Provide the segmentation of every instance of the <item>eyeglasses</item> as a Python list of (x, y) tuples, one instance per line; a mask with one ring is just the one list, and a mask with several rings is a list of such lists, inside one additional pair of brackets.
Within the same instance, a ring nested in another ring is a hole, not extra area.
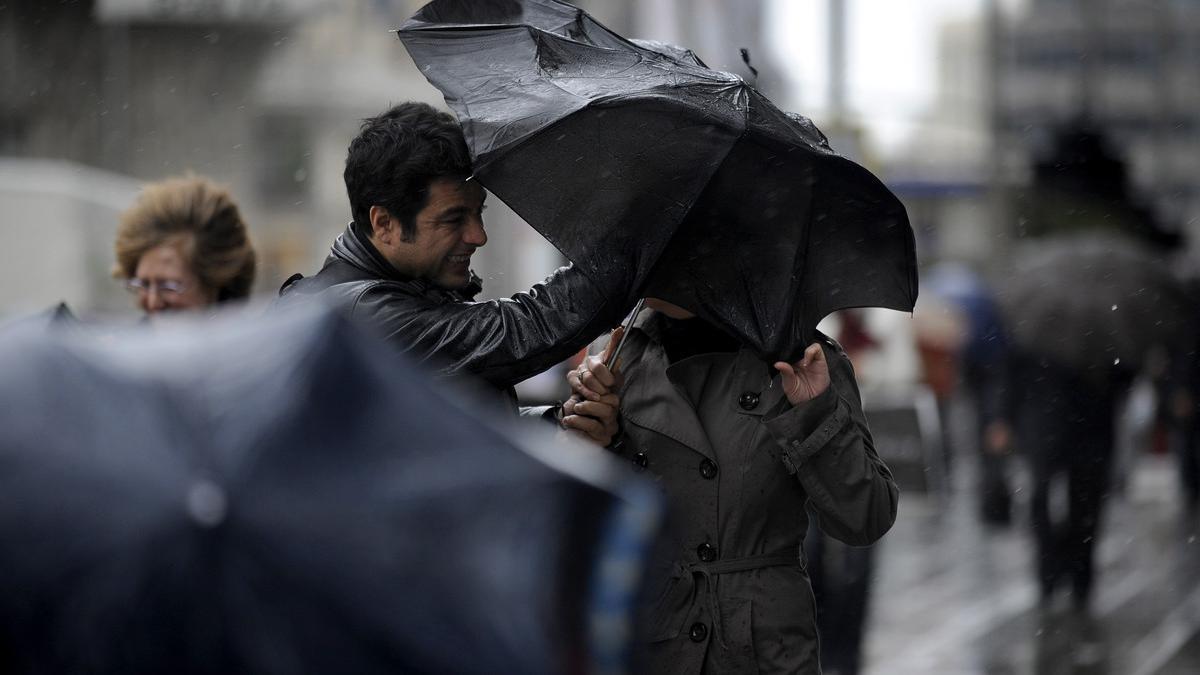
[(185, 283), (173, 280), (150, 280), (133, 277), (126, 280), (124, 284), (126, 289), (133, 294), (147, 294), (156, 289), (159, 295), (170, 296), (178, 295), (186, 291), (188, 287)]

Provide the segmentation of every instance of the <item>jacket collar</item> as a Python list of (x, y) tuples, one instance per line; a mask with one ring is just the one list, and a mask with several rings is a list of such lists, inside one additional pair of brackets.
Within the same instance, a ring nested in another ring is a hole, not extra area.
[(358, 268), (371, 277), (404, 283), (414, 287), (420, 292), (432, 295), (447, 295), (451, 301), (471, 301), (482, 289), (482, 280), (472, 270), (470, 274), (470, 282), (465, 289), (450, 291), (436, 287), (424, 279), (407, 277), (399, 272), (355, 226), (352, 221), (335, 240), (325, 264), (335, 261), (340, 261)]
[(692, 403), (666, 374), (668, 365), (665, 350), (638, 328), (632, 327), (628, 339), (631, 343), (630, 360), (627, 371), (631, 375), (621, 402), (621, 414), (630, 423), (668, 437), (715, 461), (715, 456)]
[[(729, 377), (729, 388), (733, 394), (727, 404), (730, 411), (737, 414), (761, 417), (778, 404), (783, 397), (780, 375), (752, 350), (743, 346), (736, 353), (732, 367), (723, 376)], [(667, 377), (682, 390), (689, 401), (698, 400), (711, 370), (692, 366), (698, 361), (713, 360), (711, 356), (700, 354), (666, 366)], [(664, 326), (663, 317), (656, 312), (644, 312), (634, 324), (643, 330), (656, 347), (661, 344), (660, 336)], [(759, 404), (747, 411), (739, 402), (741, 394), (751, 394), (758, 397)]]
[[(637, 318), (630, 330), (629, 363), (625, 371), (631, 375), (622, 398), (621, 413), (628, 422), (666, 436), (711, 459), (717, 459), (695, 407), (709, 383), (710, 376), (730, 377), (726, 407), (730, 414), (752, 417), (761, 417), (782, 403), (783, 395), (779, 376), (769, 372), (761, 359), (750, 349), (742, 348), (735, 355), (731, 370), (721, 367), (722, 373), (714, 374), (711, 369), (719, 360), (712, 355), (700, 354), (669, 365), (665, 351), (658, 340), (662, 326), (655, 312), (647, 310)], [(743, 393), (756, 395), (758, 404), (750, 410), (744, 410), (738, 402)]]
[(371, 242), (359, 233), (352, 221), (336, 239), (331, 248), (329, 258), (342, 261), (362, 270), (373, 277), (406, 282), (412, 280), (402, 275), (382, 256)]

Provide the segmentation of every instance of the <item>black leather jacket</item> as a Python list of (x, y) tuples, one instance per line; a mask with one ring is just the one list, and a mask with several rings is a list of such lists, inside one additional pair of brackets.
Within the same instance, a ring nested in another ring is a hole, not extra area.
[(403, 277), (351, 225), (336, 240), (321, 270), (312, 278), (292, 277), (280, 291), (280, 305), (321, 299), (355, 320), (362, 320), (382, 331), (386, 338), (413, 359), (429, 365), (440, 375), (474, 375), (503, 390), (568, 358), (605, 331), (616, 326), (633, 304), (633, 290), (615, 279), (602, 288), (573, 267), (563, 267), (526, 292), (502, 300), (471, 301), (479, 286), (460, 292), (442, 290), (423, 280)]

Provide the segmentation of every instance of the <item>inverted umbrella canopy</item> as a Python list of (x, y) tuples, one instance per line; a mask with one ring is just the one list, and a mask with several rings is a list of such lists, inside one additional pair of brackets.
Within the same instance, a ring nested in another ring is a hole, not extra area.
[(1164, 259), (1132, 240), (1114, 235), (1091, 233), (1038, 241), (1036, 247), (1019, 254), (1011, 276), (997, 293), (1013, 343), (1022, 349), (1074, 368), (1104, 372), (1113, 369), (1136, 370), (1155, 346), (1174, 348), (1183, 346), (1196, 329), (1195, 310), (1181, 282), (1172, 275)]
[(403, 25), (398, 35), (423, 73), (443, 94), (463, 125), (479, 181), (589, 274), (631, 277), (646, 294), (684, 306), (736, 336), (767, 359), (790, 358), (802, 351), (818, 321), (834, 310), (872, 305), (910, 311), (917, 296), (917, 282), (913, 235), (902, 203), (867, 170), (833, 152), (810, 120), (783, 112), (736, 75), (707, 69), (689, 50), (660, 44), (625, 40), (571, 5), (555, 0), (434, 0)]
[(28, 323), (0, 332), (0, 666), (5, 672), (190, 673), (578, 672), (619, 659), (624, 647), (619, 629), (657, 507), (638, 481), (621, 481), (603, 453), (521, 439), (502, 432), (428, 384), (422, 374), (333, 315), (300, 313), (249, 322), (226, 320), (95, 338), (80, 330), (63, 331)]

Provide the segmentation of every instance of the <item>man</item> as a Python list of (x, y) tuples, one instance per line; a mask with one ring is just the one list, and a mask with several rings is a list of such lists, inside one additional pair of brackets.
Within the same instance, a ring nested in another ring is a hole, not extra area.
[[(483, 380), (504, 393), (512, 404), (513, 385), (564, 360), (617, 323), (632, 304), (632, 291), (620, 278), (602, 287), (571, 267), (561, 269), (527, 292), (503, 300), (471, 301), (482, 288), (468, 267), (473, 253), (488, 241), (482, 220), (485, 192), (471, 177), (471, 162), (461, 129), (453, 117), (422, 103), (404, 103), (364, 122), (358, 136), (350, 143), (344, 177), (354, 220), (334, 243), (322, 269), (314, 277), (293, 276), (280, 291), (282, 305), (321, 298), (352, 317), (372, 324), (405, 353), (446, 376), (470, 375)], [(616, 434), (615, 399), (580, 403), (560, 423), (604, 445)]]

